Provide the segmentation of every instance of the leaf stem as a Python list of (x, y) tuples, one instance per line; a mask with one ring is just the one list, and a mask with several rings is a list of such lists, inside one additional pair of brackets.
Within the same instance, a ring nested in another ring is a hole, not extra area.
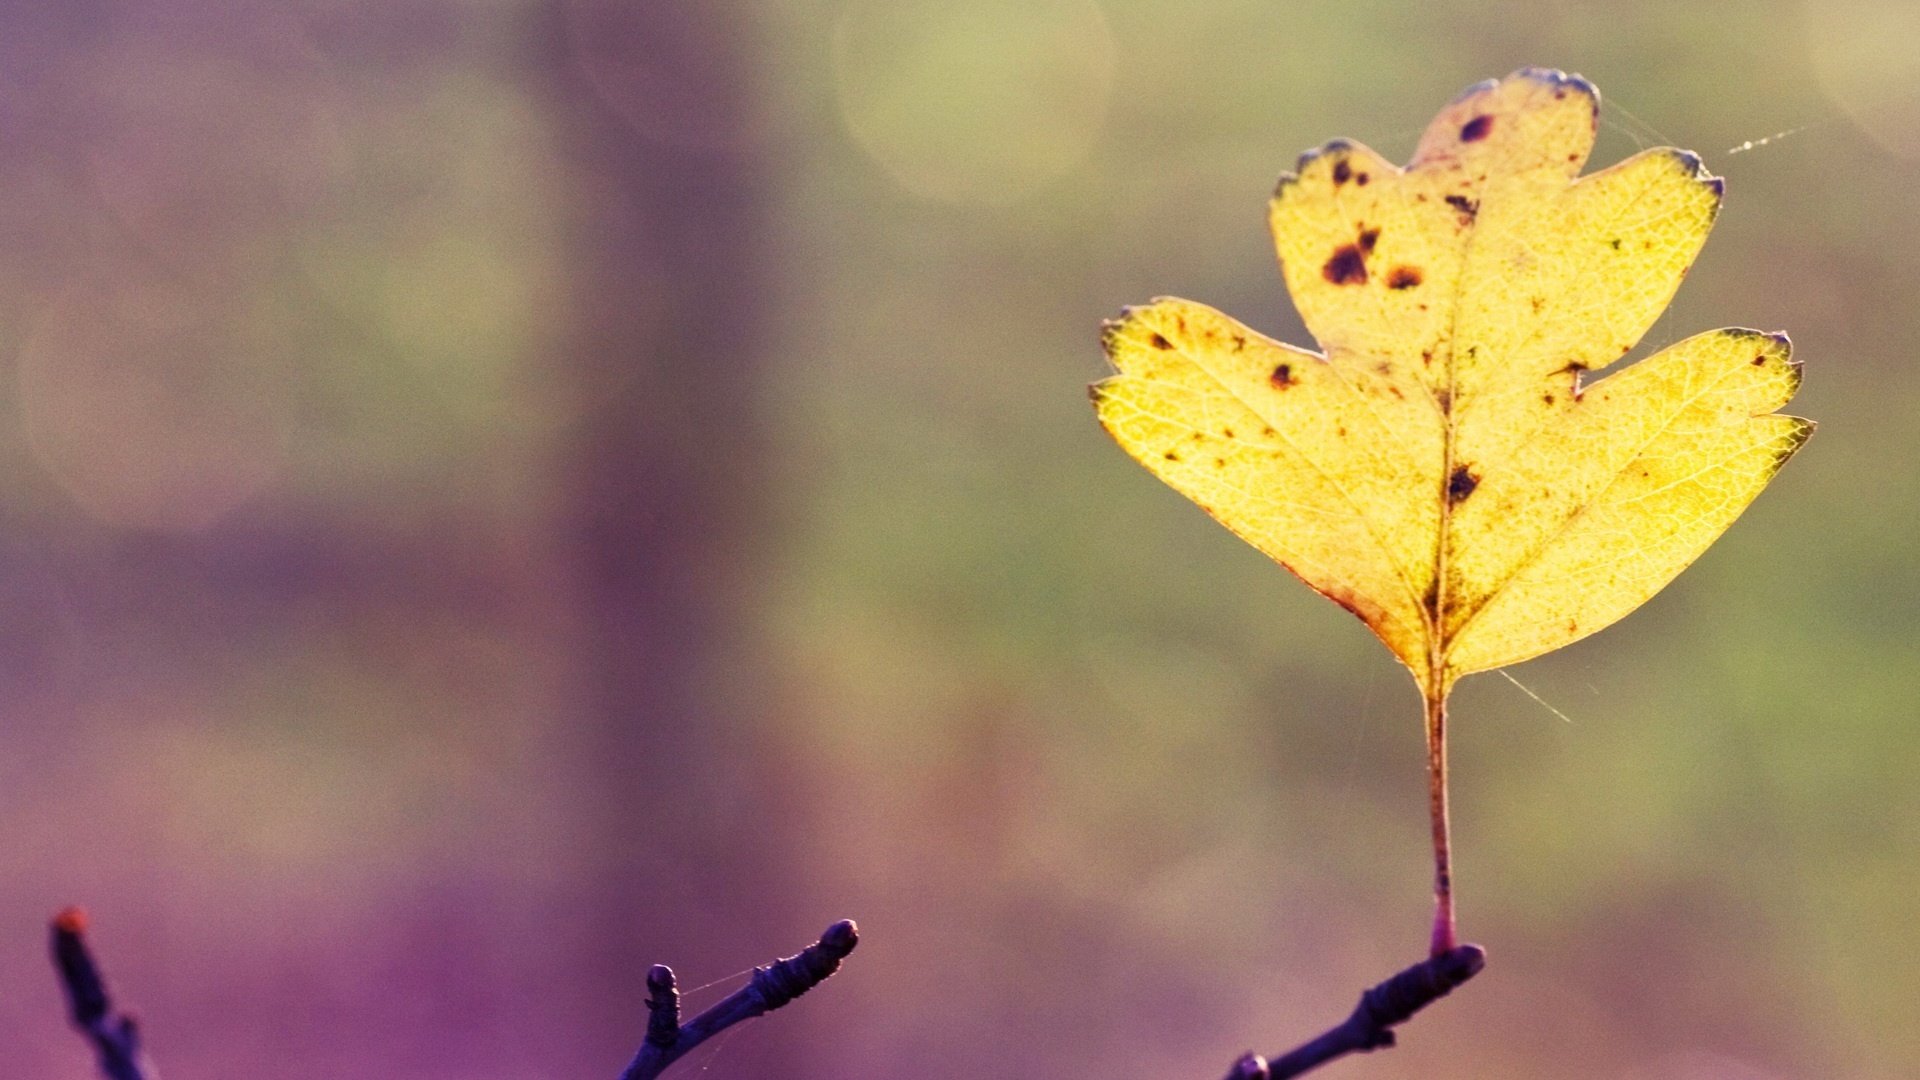
[(1426, 691), (1426, 723), (1428, 747), (1428, 773), (1432, 842), (1435, 865), (1435, 912), (1431, 936), (1430, 955), (1437, 958), (1453, 950), (1458, 945), (1452, 893), (1446, 728), (1448, 689), (1439, 678)]

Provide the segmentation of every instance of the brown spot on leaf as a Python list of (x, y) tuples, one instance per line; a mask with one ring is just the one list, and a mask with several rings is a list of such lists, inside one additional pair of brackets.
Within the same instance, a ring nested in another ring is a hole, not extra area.
[(1457, 211), (1462, 225), (1470, 225), (1475, 219), (1478, 207), (1477, 200), (1461, 195), (1453, 194), (1445, 197), (1445, 201)]
[(1538, 313), (1542, 311), (1545, 305), (1545, 298), (1542, 296), (1535, 296), (1530, 298), (1530, 305), (1534, 313)]
[(1276, 366), (1271, 373), (1269, 378), (1270, 384), (1279, 389), (1285, 389), (1294, 384), (1292, 369), (1290, 364), (1283, 363)]
[(1150, 341), (1154, 348), (1161, 350), (1169, 350), (1173, 348), (1172, 343), (1160, 333), (1156, 332), (1151, 335)]
[(1330, 584), (1324, 587), (1315, 586), (1316, 590), (1355, 615), (1370, 626), (1379, 626), (1386, 620), (1386, 612), (1376, 603), (1349, 588)]
[(1473, 142), (1482, 140), (1488, 135), (1493, 123), (1493, 117), (1486, 115), (1480, 115), (1467, 122), (1460, 130), (1460, 139), (1464, 142)]
[(1391, 289), (1400, 290), (1411, 288), (1422, 283), (1423, 277), (1421, 270), (1416, 267), (1405, 265), (1395, 266), (1390, 272), (1387, 281)]
[(1363, 254), (1354, 244), (1347, 244), (1336, 249), (1323, 266), (1323, 277), (1335, 285), (1365, 284), (1368, 277)]
[(1762, 366), (1765, 362), (1765, 358), (1764, 354), (1757, 354), (1751, 362), (1752, 366)]
[(1237, 334), (1233, 335), (1234, 349), (1236, 352), (1244, 350), (1246, 342), (1244, 335)]
[(1609, 242), (1612, 249), (1616, 251), (1620, 250), (1622, 246), (1622, 242), (1620, 238), (1612, 238)]
[(1430, 617), (1437, 618), (1439, 605), (1439, 582), (1437, 578), (1429, 582), (1423, 595), (1422, 602), (1423, 607)]
[(1370, 175), (1364, 171), (1356, 174), (1353, 181), (1359, 186), (1367, 186), (1370, 181)]
[(1550, 406), (1556, 403), (1556, 396), (1549, 392), (1543, 394), (1543, 403)]
[(1337, 186), (1345, 183), (1351, 178), (1351, 170), (1348, 162), (1343, 159), (1335, 163), (1332, 172), (1332, 179)]
[(1443, 415), (1450, 415), (1452, 401), (1451, 390), (1442, 387), (1435, 392), (1436, 403)]
[(1372, 254), (1381, 230), (1377, 227), (1362, 230), (1359, 234), (1358, 245), (1361, 251), (1366, 254)]
[(1457, 505), (1473, 494), (1479, 483), (1479, 477), (1466, 465), (1455, 466), (1449, 478), (1447, 488), (1447, 500), (1450, 505)]
[(1230, 439), (1235, 437), (1235, 434), (1233, 430), (1230, 426), (1223, 426), (1222, 431), (1223, 436)]
[(1173, 462), (1177, 462), (1181, 460), (1180, 456), (1176, 451), (1168, 450), (1162, 456), (1167, 460)]

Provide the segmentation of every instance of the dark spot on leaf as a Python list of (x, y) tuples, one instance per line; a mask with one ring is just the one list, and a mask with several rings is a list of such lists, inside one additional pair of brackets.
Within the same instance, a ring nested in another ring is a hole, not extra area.
[(1223, 436), (1230, 439), (1235, 437), (1234, 431), (1231, 427), (1223, 426), (1222, 431)]
[(1263, 428), (1263, 435), (1267, 437), (1272, 437), (1277, 435), (1277, 431), (1273, 427), (1270, 426)]
[(1442, 388), (1435, 392), (1436, 403), (1443, 414), (1450, 415), (1452, 399), (1450, 389)]
[(1381, 230), (1376, 227), (1369, 229), (1364, 229), (1359, 233), (1358, 244), (1362, 253), (1371, 254), (1375, 246)]
[(1578, 634), (1578, 626), (1577, 621), (1573, 619), (1569, 619), (1567, 623), (1567, 632), (1570, 634)]
[(1567, 374), (1571, 373), (1576, 374), (1588, 370), (1588, 366), (1585, 362), (1578, 360), (1571, 360), (1556, 374)]
[(1429, 615), (1437, 617), (1438, 613), (1439, 599), (1438, 595), (1439, 587), (1438, 578), (1429, 582), (1423, 595), (1422, 602), (1424, 608)]
[(1450, 505), (1455, 505), (1463, 501), (1471, 495), (1477, 487), (1479, 479), (1467, 465), (1455, 466), (1450, 476), (1447, 487), (1447, 500)]
[(1430, 365), (1433, 360), (1433, 351), (1430, 349), (1422, 351), (1422, 358), (1423, 364)]
[(1244, 335), (1237, 334), (1233, 335), (1234, 349), (1237, 352), (1243, 350), (1246, 343)]
[(1345, 438), (1348, 433), (1344, 425), (1336, 425), (1336, 437)]
[(1549, 392), (1543, 394), (1543, 403), (1550, 406), (1556, 403), (1556, 396)]
[(1269, 381), (1275, 388), (1284, 389), (1293, 385), (1294, 381), (1290, 364), (1282, 363), (1275, 367), (1271, 373)]
[(1203, 441), (1205, 437), (1201, 432), (1196, 431), (1190, 434), (1190, 440), (1197, 442)]
[(1493, 123), (1493, 117), (1485, 114), (1474, 118), (1463, 125), (1460, 131), (1460, 139), (1464, 142), (1474, 142), (1485, 138), (1489, 133)]
[(1225, 459), (1216, 457), (1214, 461), (1216, 468), (1223, 468), (1226, 464)]
[(1356, 184), (1363, 187), (1367, 185), (1370, 181), (1370, 175), (1366, 172), (1360, 172), (1355, 175), (1354, 179)]
[(1541, 296), (1535, 296), (1530, 298), (1530, 305), (1532, 309), (1536, 314), (1543, 310), (1545, 303), (1545, 298)]
[(1458, 212), (1460, 224), (1464, 226), (1472, 224), (1477, 214), (1478, 205), (1476, 200), (1462, 195), (1454, 194), (1445, 197), (1445, 201)]
[(1177, 462), (1181, 460), (1177, 452), (1168, 449), (1163, 455), (1166, 460), (1174, 462)]
[(1366, 284), (1367, 273), (1362, 253), (1355, 245), (1347, 244), (1335, 250), (1323, 266), (1323, 277), (1335, 285)]
[(1419, 285), (1423, 279), (1422, 273), (1418, 267), (1404, 265), (1394, 267), (1390, 272), (1387, 281), (1390, 288), (1397, 290), (1407, 289)]
[(1765, 357), (1763, 353), (1755, 356), (1751, 362), (1752, 366), (1762, 366), (1765, 362)]
[(1351, 178), (1351, 170), (1348, 162), (1343, 159), (1335, 164), (1332, 171), (1332, 179), (1336, 185), (1344, 184)]
[(1617, 251), (1621, 249), (1622, 243), (1621, 238), (1614, 238), (1610, 240), (1610, 245), (1613, 250)]
[(1154, 348), (1162, 350), (1169, 350), (1173, 348), (1172, 343), (1157, 331), (1151, 335), (1150, 341)]

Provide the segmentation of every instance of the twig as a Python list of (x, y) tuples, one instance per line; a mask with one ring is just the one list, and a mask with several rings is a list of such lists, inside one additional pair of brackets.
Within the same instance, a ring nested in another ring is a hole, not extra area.
[(114, 1012), (104, 981), (85, 941), (86, 917), (82, 909), (70, 907), (59, 912), (51, 922), (51, 954), (67, 999), (72, 1023), (86, 1036), (95, 1049), (102, 1074), (110, 1080), (145, 1080), (156, 1075), (142, 1060), (138, 1027), (132, 1016)]
[(673, 971), (665, 965), (655, 965), (647, 976), (649, 1016), (645, 1041), (620, 1080), (654, 1080), (674, 1061), (728, 1027), (785, 1005), (832, 975), (858, 942), (857, 926), (850, 920), (842, 920), (828, 927), (819, 940), (796, 955), (755, 969), (750, 983), (684, 1024), (680, 1023), (680, 1000)]
[(1483, 948), (1466, 943), (1413, 965), (1365, 992), (1351, 1015), (1342, 1023), (1270, 1063), (1258, 1054), (1249, 1053), (1236, 1061), (1225, 1080), (1288, 1080), (1351, 1052), (1364, 1052), (1395, 1045), (1394, 1027), (1473, 977), (1486, 964)]

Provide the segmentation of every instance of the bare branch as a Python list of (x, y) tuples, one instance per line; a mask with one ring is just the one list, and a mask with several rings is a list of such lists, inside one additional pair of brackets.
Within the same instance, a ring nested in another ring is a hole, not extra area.
[(60, 911), (51, 922), (51, 954), (67, 999), (72, 1024), (85, 1035), (96, 1051), (100, 1072), (110, 1080), (146, 1080), (156, 1074), (143, 1061), (137, 1024), (131, 1016), (114, 1012), (104, 981), (85, 941), (86, 917), (82, 909), (71, 907)]
[(858, 942), (857, 926), (849, 919), (830, 925), (817, 942), (795, 955), (755, 969), (749, 984), (684, 1024), (680, 1023), (680, 999), (671, 968), (658, 964), (649, 971), (647, 982), (649, 989), (647, 1035), (638, 1053), (622, 1075), (621, 1080), (653, 1080), (678, 1058), (728, 1027), (785, 1005), (832, 975)]
[(1288, 1080), (1346, 1054), (1390, 1047), (1396, 1042), (1391, 1029), (1476, 975), (1485, 965), (1484, 949), (1465, 943), (1411, 966), (1365, 992), (1347, 1020), (1272, 1062), (1250, 1052), (1237, 1060), (1225, 1080)]

